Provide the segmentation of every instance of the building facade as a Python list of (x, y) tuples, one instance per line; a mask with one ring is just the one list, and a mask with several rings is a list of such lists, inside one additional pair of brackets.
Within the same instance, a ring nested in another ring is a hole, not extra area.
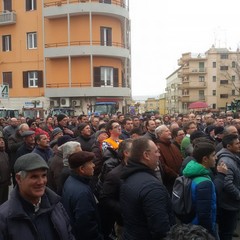
[(178, 89), (180, 89), (178, 101), (179, 105), (179, 112), (185, 113), (189, 111), (188, 107), (190, 103), (199, 101), (208, 103), (208, 108), (214, 111), (226, 111), (226, 104), (230, 103), (235, 98), (239, 98), (240, 77), (239, 79), (240, 73), (239, 69), (240, 51), (231, 51), (225, 48), (215, 48), (213, 45), (206, 53), (202, 54), (184, 53), (178, 61), (180, 68), (167, 79), (167, 102), (171, 101), (172, 95), (171, 81), (175, 78), (174, 84), (178, 83), (178, 79), (180, 79), (180, 83)]
[(72, 108), (78, 113), (93, 111), (93, 107), (97, 100), (114, 101), (118, 103), (120, 111), (126, 106), (127, 99), (131, 98), (131, 56), (129, 6), (128, 0), (58, 0), (27, 0), (19, 1), (5, 0), (0, 3), (1, 14), (0, 19), (0, 32), (2, 40), (2, 48), (0, 68), (2, 76), (2, 83), (9, 85), (10, 100), (6, 100), (12, 107), (19, 108), (25, 107), (25, 102), (29, 102), (45, 111), (55, 107)]
[(166, 99), (166, 111), (168, 114), (172, 114), (182, 112), (181, 95), (181, 86), (182, 82), (180, 77), (179, 79), (179, 72), (181, 68), (181, 67), (179, 68), (166, 78), (166, 95), (165, 93)]

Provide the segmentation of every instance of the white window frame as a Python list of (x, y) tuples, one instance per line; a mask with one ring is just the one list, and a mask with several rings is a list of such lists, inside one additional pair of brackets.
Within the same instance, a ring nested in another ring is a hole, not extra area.
[(113, 87), (113, 81), (114, 75), (113, 77), (114, 71), (115, 70), (111, 67), (101, 67), (101, 86), (108, 87)]
[(37, 33), (35, 32), (31, 32), (27, 33), (27, 49), (37, 49)]
[(28, 74), (28, 87), (33, 88), (39, 87), (38, 86), (38, 72), (36, 71), (29, 71)]

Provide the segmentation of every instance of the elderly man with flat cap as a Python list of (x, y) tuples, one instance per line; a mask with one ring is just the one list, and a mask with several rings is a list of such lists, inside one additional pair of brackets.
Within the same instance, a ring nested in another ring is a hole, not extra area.
[(37, 154), (33, 153), (29, 153), (17, 159), (14, 168), (16, 175), (17, 186), (12, 190), (10, 199), (0, 206), (0, 239), (9, 239), (13, 240), (24, 239), (30, 240), (41, 239), (60, 239), (64, 240), (69, 239), (74, 239), (71, 233), (71, 229), (69, 219), (65, 210), (60, 202), (60, 197), (46, 187), (48, 164)]
[(62, 196), (62, 200), (63, 204), (67, 211), (69, 215), (73, 229), (74, 236), (78, 240), (102, 240), (103, 238), (100, 232), (100, 227), (99, 218), (97, 210), (96, 198), (95, 198), (89, 185), (89, 181), (93, 175), (95, 166), (93, 161), (95, 154), (90, 152), (84, 151), (80, 151), (69, 156), (68, 161), (69, 161), (69, 165), (72, 171), (70, 175), (66, 181), (63, 188)]

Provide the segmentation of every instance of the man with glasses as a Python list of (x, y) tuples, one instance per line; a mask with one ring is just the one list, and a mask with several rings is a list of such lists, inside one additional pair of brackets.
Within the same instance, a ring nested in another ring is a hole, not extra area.
[(190, 141), (190, 137), (191, 133), (192, 133), (197, 130), (197, 127), (194, 121), (191, 121), (184, 124), (183, 128), (186, 134), (186, 135), (183, 139), (181, 143), (181, 152), (184, 159), (187, 156), (186, 151), (186, 150), (191, 143)]

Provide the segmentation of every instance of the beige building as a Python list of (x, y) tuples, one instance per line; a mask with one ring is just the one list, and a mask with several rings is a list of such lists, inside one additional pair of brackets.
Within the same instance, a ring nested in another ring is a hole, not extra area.
[(240, 85), (239, 80), (240, 73), (238, 68), (238, 64), (240, 53), (239, 51), (231, 51), (225, 48), (216, 48), (213, 46), (204, 54), (184, 53), (178, 61), (180, 68), (177, 70), (167, 78), (167, 104), (168, 111), (171, 111), (172, 106), (171, 104), (173, 99), (176, 100), (176, 96), (171, 93), (178, 90), (178, 106), (179, 112), (187, 112), (189, 111), (188, 107), (190, 103), (198, 101), (206, 102), (208, 104), (208, 108), (217, 111), (225, 110), (226, 104), (230, 102), (239, 95), (239, 89)]
[(182, 112), (182, 105), (181, 98), (182, 94), (181, 87), (182, 82), (180, 77), (178, 76), (180, 71), (181, 67), (179, 68), (166, 78), (166, 101), (166, 113), (170, 114)]

